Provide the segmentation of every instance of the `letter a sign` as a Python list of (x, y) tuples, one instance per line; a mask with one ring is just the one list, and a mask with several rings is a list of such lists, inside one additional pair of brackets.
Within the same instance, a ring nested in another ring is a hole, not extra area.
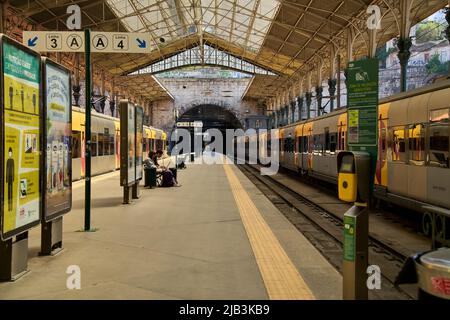
[(92, 36), (92, 51), (97, 51), (101, 52), (108, 48), (109, 40), (107, 36), (103, 34), (98, 33)]

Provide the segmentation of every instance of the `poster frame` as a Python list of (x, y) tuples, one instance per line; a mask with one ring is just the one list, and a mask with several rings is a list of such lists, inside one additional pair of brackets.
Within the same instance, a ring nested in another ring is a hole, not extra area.
[(4, 44), (6, 43), (35, 57), (38, 59), (39, 77), (42, 77), (41, 55), (18, 42), (10, 38), (3, 34), (0, 34), (0, 51), (1, 55), (0, 62), (0, 87), (2, 100), (3, 104), (0, 113), (1, 132), (0, 151), (0, 164), (1, 168), (0, 189), (1, 206), (0, 211), (0, 238), (4, 241), (8, 240), (16, 236), (28, 231), (34, 227), (38, 226), (41, 222), (42, 216), (42, 193), (43, 173), (42, 166), (43, 156), (42, 158), (43, 144), (42, 133), (43, 127), (42, 116), (43, 106), (42, 79), (40, 79), (39, 90), (39, 102), (38, 106), (39, 114), (39, 150), (40, 154), (39, 165), (39, 215), (38, 219), (20, 227), (7, 232), (3, 234), (4, 208), (5, 197), (4, 192), (4, 169), (4, 153), (5, 145), (4, 141), (5, 125), (4, 121), (5, 117), (4, 114), (5, 110), (4, 106), (5, 102), (4, 91), (4, 70), (3, 57)]
[(72, 199), (73, 195), (72, 182), (72, 135), (69, 139), (69, 147), (68, 151), (69, 159), (69, 168), (68, 166), (70, 189), (71, 194), (69, 202), (69, 207), (54, 213), (48, 216), (45, 213), (47, 209), (46, 207), (47, 203), (46, 198), (47, 194), (47, 190), (46, 186), (47, 182), (46, 166), (47, 156), (47, 127), (46, 123), (47, 115), (47, 79), (46, 66), (48, 64), (67, 73), (69, 76), (69, 123), (72, 128), (72, 94), (71, 90), (72, 86), (72, 79), (70, 70), (63, 66), (46, 57), (41, 58), (42, 90), (42, 94), (43, 98), (42, 103), (42, 123), (43, 131), (42, 138), (43, 142), (42, 149), (42, 159), (41, 163), (42, 169), (42, 178), (41, 189), (43, 190), (42, 195), (42, 222), (50, 222), (58, 218), (71, 211), (72, 207)]
[[(142, 107), (136, 104), (135, 109), (135, 182), (141, 181), (143, 178), (143, 155), (144, 157), (143, 150), (143, 129), (144, 115), (144, 111)], [(141, 167), (140, 176), (138, 174), (138, 152), (137, 154), (138, 149), (137, 147), (139, 143), (140, 147), (141, 152), (142, 150), (141, 159), (142, 160), (140, 166)], [(138, 121), (138, 111), (139, 109), (139, 114), (141, 118), (141, 122), (142, 126), (139, 128), (137, 127)], [(138, 141), (138, 130), (141, 130), (141, 141)]]
[[(129, 181), (128, 172), (128, 148), (129, 150), (128, 141), (128, 130), (129, 126), (128, 119), (128, 108), (130, 104), (134, 106), (134, 111), (136, 110), (135, 106), (132, 102), (127, 99), (123, 99), (119, 101), (120, 117), (120, 186), (125, 187), (129, 187), (133, 186), (136, 182), (136, 159), (133, 160), (134, 165), (135, 173), (132, 181)], [(134, 142), (136, 142), (136, 127), (134, 126), (134, 135)], [(136, 155), (136, 147), (135, 145), (134, 156)], [(134, 117), (134, 125), (135, 125), (136, 117)]]

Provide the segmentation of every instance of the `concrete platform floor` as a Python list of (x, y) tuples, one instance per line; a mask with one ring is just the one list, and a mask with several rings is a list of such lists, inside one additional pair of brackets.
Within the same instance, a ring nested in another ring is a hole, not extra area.
[[(99, 229), (95, 232), (82, 232), (84, 212), (84, 181), (74, 183), (73, 210), (64, 217), (63, 252), (53, 257), (39, 257), (40, 227), (30, 231), (29, 257), (29, 273), (15, 282), (0, 283), (0, 299), (263, 299), (284, 297), (285, 292), (271, 294), (268, 284), (279, 281), (270, 274), (271, 261), (279, 262), (277, 257), (288, 259), (299, 279), (315, 299), (341, 299), (342, 277), (249, 180), (233, 165), (226, 168), (222, 165), (189, 165), (188, 169), (179, 171), (180, 188), (141, 189), (141, 198), (128, 205), (123, 205), (118, 172), (94, 178), (92, 194), (92, 226)], [(249, 200), (245, 205), (257, 208), (251, 212), (259, 222), (268, 226), (269, 234), (253, 230), (251, 217), (243, 224), (242, 215), (246, 210), (239, 199), (240, 195), (248, 195)], [(81, 290), (68, 290), (65, 283), (70, 275), (65, 272), (70, 265), (79, 266), (81, 271)], [(237, 177), (241, 189), (232, 188), (230, 175)], [(267, 257), (267, 251), (275, 246), (279, 246), (277, 256)], [(249, 236), (250, 232), (256, 232), (257, 237)], [(265, 263), (269, 269), (260, 266)]]

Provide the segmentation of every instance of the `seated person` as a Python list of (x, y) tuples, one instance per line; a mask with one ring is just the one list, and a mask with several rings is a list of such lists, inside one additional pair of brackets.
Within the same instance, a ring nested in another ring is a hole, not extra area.
[(143, 162), (144, 169), (150, 169), (154, 167), (156, 168), (156, 166), (153, 160), (154, 156), (155, 153), (152, 151), (150, 151), (148, 155), (148, 158), (145, 160)]
[(170, 167), (169, 169), (170, 163), (169, 161), (169, 164), (164, 163), (164, 165), (159, 165), (159, 160), (163, 160), (163, 152), (162, 150), (158, 150), (157, 152), (151, 155), (149, 153), (149, 157), (152, 156), (152, 158), (151, 158), (153, 162), (157, 168), (157, 172), (162, 173), (163, 177), (162, 187), (163, 186), (174, 186), (178, 187), (181, 186), (177, 181), (174, 176), (173, 172)]

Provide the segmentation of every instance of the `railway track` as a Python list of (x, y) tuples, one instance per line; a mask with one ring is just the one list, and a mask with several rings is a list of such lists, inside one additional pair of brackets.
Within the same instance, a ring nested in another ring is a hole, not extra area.
[[(286, 217), (322, 254), (338, 271), (342, 273), (343, 227), (343, 222), (341, 217), (293, 190), (271, 177), (261, 175), (258, 167), (247, 165), (237, 165), (243, 173), (253, 182), (260, 191), (268, 197), (271, 201)], [(416, 286), (411, 285), (400, 288), (395, 287), (393, 283), (407, 257), (400, 250), (369, 234), (369, 265), (379, 265), (382, 275), (382, 286), (380, 290), (369, 290), (369, 299), (415, 299), (417, 290)]]

